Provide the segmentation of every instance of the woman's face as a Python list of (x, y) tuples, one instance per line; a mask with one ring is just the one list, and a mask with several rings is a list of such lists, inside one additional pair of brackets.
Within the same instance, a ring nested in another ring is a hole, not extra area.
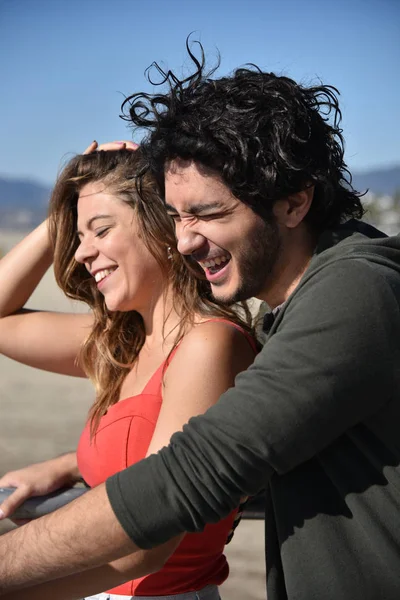
[(81, 189), (77, 205), (77, 231), (80, 243), (75, 255), (77, 262), (82, 263), (94, 278), (99, 290), (104, 296), (107, 308), (111, 311), (125, 311), (136, 310), (140, 312), (149, 308), (161, 295), (165, 285), (165, 279), (158, 263), (142, 241), (135, 214), (132, 208), (107, 189), (102, 182), (88, 183)]

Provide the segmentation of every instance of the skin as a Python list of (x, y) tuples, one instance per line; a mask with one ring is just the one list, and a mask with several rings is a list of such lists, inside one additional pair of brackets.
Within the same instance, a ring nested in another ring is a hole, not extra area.
[[(2, 537), (0, 541), (0, 579), (3, 591), (65, 576), (69, 574), (85, 571), (139, 550), (127, 536), (117, 520), (109, 503), (103, 484), (61, 510)], [(206, 175), (194, 162), (176, 161), (166, 170), (166, 200), (176, 220), (176, 229), (179, 251), (195, 260), (205, 260), (214, 252), (229, 252), (231, 263), (227, 277), (217, 285), (212, 283), (213, 294), (232, 298), (237, 293), (246, 277), (241, 256), (250, 254), (254, 233), (261, 230), (260, 218), (234, 197), (216, 174)], [(280, 241), (279, 253), (267, 272), (260, 272), (258, 297), (268, 302), (271, 307), (280, 305), (296, 288), (312, 256), (314, 240), (303, 221), (312, 201), (312, 187), (275, 203), (273, 210)], [(220, 205), (214, 216), (216, 197)], [(98, 521), (98, 514), (102, 515), (101, 528)], [(8, 598), (18, 598), (18, 592)]]
[[(6, 598), (44, 598), (45, 594), (63, 600), (93, 594), (131, 579), (159, 570), (180, 541), (181, 535), (156, 550), (142, 551), (128, 538), (115, 517), (102, 484), (69, 505), (52, 514), (11, 532), (0, 539), (0, 594), (17, 589)], [(78, 230), (81, 243), (76, 253), (76, 260), (84, 264), (89, 273), (117, 267), (100, 287), (109, 310), (138, 310), (145, 321), (146, 340), (136, 365), (123, 382), (120, 399), (139, 393), (151, 375), (165, 359), (174, 342), (160, 332), (167, 313), (166, 332), (174, 328), (181, 317), (174, 312), (167, 287), (157, 262), (141, 242), (132, 210), (128, 205), (116, 199), (101, 185), (86, 185), (82, 190), (78, 203)], [(200, 318), (198, 324), (186, 335), (165, 375), (162, 406), (148, 453), (154, 453), (167, 444), (172, 434), (181, 429), (191, 416), (203, 412), (216, 401), (223, 392), (234, 384), (236, 374), (251, 364), (255, 356), (244, 336), (234, 328), (223, 323), (202, 323)], [(20, 311), (20, 304), (11, 301), (17, 289), (23, 287), (19, 300), (26, 301), (51, 262), (46, 225), (44, 224), (6, 258), (6, 268), (15, 275), (12, 286), (5, 295), (10, 300), (3, 304), (0, 322), (12, 337), (13, 327), (17, 327), (23, 340), (26, 327), (33, 343), (51, 323), (52, 329), (46, 346), (41, 348), (41, 368), (53, 360), (54, 349), (58, 352), (55, 372), (71, 371), (84, 336), (91, 321), (85, 320), (85, 328), (79, 315), (56, 315), (49, 313), (35, 313), (35, 321)], [(52, 348), (59, 336), (53, 334), (59, 326), (66, 338), (68, 370), (63, 365), (62, 346)], [(37, 265), (41, 265), (40, 273), (27, 286), (24, 277), (35, 271)], [(23, 265), (28, 243), (33, 256), (28, 269)], [(7, 354), (19, 361), (22, 350), (16, 346)], [(76, 459), (68, 455), (68, 470), (76, 470)], [(18, 496), (18, 501), (32, 493), (33, 483)], [(45, 581), (54, 581), (44, 586), (30, 587), (25, 593), (20, 589)], [(56, 460), (52, 474), (59, 476), (60, 462)], [(85, 551), (87, 542), (94, 551), (93, 556)], [(24, 355), (25, 362), (30, 365), (34, 357)]]
[(107, 308), (111, 311), (138, 311), (146, 320), (146, 330), (148, 334), (151, 326), (147, 316), (157, 311), (154, 303), (160, 300), (166, 284), (160, 266), (142, 241), (133, 210), (128, 203), (119, 200), (100, 182), (86, 184), (81, 190), (77, 205), (78, 214), (77, 227), (80, 243), (75, 254), (76, 261), (84, 265), (90, 274), (107, 269), (113, 269), (112, 273), (97, 286), (104, 297)]
[(243, 299), (254, 296), (264, 300), (273, 308), (284, 302), (298, 284), (311, 258), (315, 242), (314, 238), (303, 221), (312, 201), (313, 187), (280, 201), (273, 206), (271, 223), (267, 223), (248, 206), (235, 197), (217, 174), (191, 161), (175, 160), (167, 168), (165, 174), (165, 188), (166, 206), (170, 215), (174, 218), (179, 252), (190, 257), (202, 266), (211, 258), (226, 254), (231, 258), (217, 280), (210, 276), (206, 268), (205, 273), (211, 284), (213, 295), (220, 300)]

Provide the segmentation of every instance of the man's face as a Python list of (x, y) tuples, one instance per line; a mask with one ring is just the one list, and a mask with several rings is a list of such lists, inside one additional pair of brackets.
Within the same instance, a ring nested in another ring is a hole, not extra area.
[(276, 263), (280, 247), (280, 238), (277, 226), (273, 220), (267, 223), (250, 208), (234, 196), (218, 175), (193, 162), (177, 159), (167, 166), (165, 174), (165, 193), (167, 209), (170, 215), (174, 218), (179, 252), (198, 262), (210, 283), (214, 297), (222, 302), (229, 303), (253, 297), (263, 297), (270, 281), (273, 268)]

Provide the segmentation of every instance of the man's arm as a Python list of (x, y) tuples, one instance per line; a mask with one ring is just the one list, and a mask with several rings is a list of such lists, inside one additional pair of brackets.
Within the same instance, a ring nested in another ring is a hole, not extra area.
[(193, 418), (183, 431), (174, 435), (168, 447), (114, 476), (107, 481), (108, 499), (102, 485), (69, 506), (0, 539), (0, 581), (6, 590), (8, 572), (18, 584), (49, 579), (94, 567), (143, 548), (156, 546), (184, 531), (201, 530), (207, 522), (215, 522), (228, 514), (238, 503), (243, 493), (251, 496), (263, 487), (274, 470), (284, 473), (317, 453), (354, 424), (372, 415), (395, 392), (393, 365), (400, 364), (398, 304), (390, 287), (384, 279), (361, 261), (347, 261), (348, 265), (333, 269), (302, 288), (288, 305), (279, 329), (270, 339), (252, 367), (237, 377), (235, 387), (224, 394), (216, 405), (201, 416)]
[(156, 572), (162, 568), (169, 557), (184, 536), (180, 536), (152, 550), (140, 551), (99, 567), (24, 589), (20, 589), (2, 596), (7, 600), (42, 600), (46, 598), (54, 598), (58, 600), (73, 600), (102, 592), (106, 589), (117, 586), (125, 582)]
[(44, 581), (55, 579), (102, 565), (137, 551), (138, 547), (131, 541), (118, 522), (108, 500), (104, 485), (100, 485), (78, 499), (53, 513), (29, 523), (0, 537), (0, 592), (16, 589)]
[(392, 277), (390, 281), (367, 261), (347, 258), (307, 274), (277, 320), (276, 329), (251, 367), (236, 378), (234, 388), (223, 394), (218, 403), (202, 416), (191, 419), (182, 432), (174, 435), (169, 446), (153, 457), (113, 476), (106, 483), (111, 504), (125, 531), (140, 547), (153, 547), (181, 531), (197, 531), (227, 515), (242, 494), (253, 495), (266, 485), (273, 472), (284, 474), (319, 453), (349, 429), (363, 421), (374, 420), (374, 415), (387, 403), (398, 400), (398, 383), (400, 376), (400, 323), (398, 301), (398, 279)]

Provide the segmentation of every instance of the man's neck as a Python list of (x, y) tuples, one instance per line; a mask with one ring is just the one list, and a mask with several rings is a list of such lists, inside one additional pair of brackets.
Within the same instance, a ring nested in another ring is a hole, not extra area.
[(280, 255), (272, 272), (269, 277), (264, 288), (258, 296), (259, 299), (263, 300), (273, 309), (283, 304), (296, 289), (308, 267), (314, 252), (316, 244), (316, 240), (315, 236), (311, 235), (307, 229), (304, 228), (292, 233), (287, 239), (283, 241)]

